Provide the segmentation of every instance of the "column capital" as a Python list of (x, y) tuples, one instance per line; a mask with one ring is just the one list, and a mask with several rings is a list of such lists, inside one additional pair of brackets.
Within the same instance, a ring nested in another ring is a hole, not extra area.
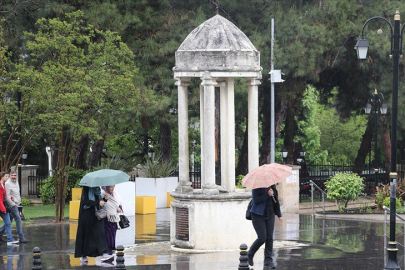
[(248, 80), (246, 81), (246, 85), (251, 86), (257, 85), (261, 85), (261, 83), (260, 79), (254, 78), (255, 79)]
[(190, 84), (190, 79), (188, 78), (180, 78), (176, 77), (175, 80), (176, 80), (175, 85), (178, 86), (189, 86)]
[(217, 83), (212, 77), (210, 72), (209, 71), (205, 71), (203, 74), (203, 76), (201, 78), (202, 82), (201, 85), (206, 86), (212, 85), (216, 85)]

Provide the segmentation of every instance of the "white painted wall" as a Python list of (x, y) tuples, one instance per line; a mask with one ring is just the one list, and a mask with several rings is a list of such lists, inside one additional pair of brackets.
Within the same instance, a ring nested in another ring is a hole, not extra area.
[[(250, 199), (246, 200), (214, 200), (206, 201), (202, 200), (194, 201), (188, 201), (183, 203), (192, 205), (194, 209), (189, 211), (190, 231), (189, 229), (191, 243), (195, 244), (194, 249), (197, 250), (238, 250), (241, 243), (246, 243), (249, 247), (257, 237), (251, 221), (245, 219), (245, 212)], [(171, 216), (171, 238), (172, 244), (175, 239), (175, 235), (176, 231), (175, 226), (176, 222), (175, 211), (172, 201)], [(181, 204), (183, 202), (177, 202)]]
[(122, 205), (124, 212), (126, 216), (134, 216), (135, 214), (135, 183), (133, 182), (126, 182), (124, 183), (120, 183), (115, 186), (115, 190), (118, 192), (122, 199)]
[(156, 208), (167, 208), (167, 192), (174, 191), (178, 184), (178, 177), (168, 177), (166, 178), (136, 178), (135, 192), (135, 196), (156, 196)]

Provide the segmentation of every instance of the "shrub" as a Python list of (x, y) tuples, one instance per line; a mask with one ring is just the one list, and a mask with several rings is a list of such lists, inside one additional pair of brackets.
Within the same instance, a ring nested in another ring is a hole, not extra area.
[[(42, 184), (40, 190), (40, 197), (43, 204), (54, 204), (55, 202), (55, 198), (56, 194), (55, 187), (53, 180), (53, 177), (48, 177), (42, 181)], [(71, 200), (72, 192), (72, 188), (77, 187), (78, 187), (78, 184), (83, 177), (87, 172), (88, 171), (73, 169), (75, 168), (70, 168), (68, 179), (66, 196), (65, 199), (65, 203), (67, 203)]]
[(133, 167), (132, 161), (128, 161), (124, 159), (119, 156), (114, 155), (110, 157), (105, 159), (102, 159), (102, 165), (96, 168), (97, 170), (102, 169), (109, 169), (120, 170), (126, 172), (130, 171), (134, 168)]
[(330, 199), (335, 200), (339, 211), (345, 211), (347, 207), (348, 202), (351, 200), (356, 200), (361, 194), (364, 188), (363, 178), (358, 175), (354, 173), (338, 173), (330, 178), (325, 184), (327, 191), (327, 198)]
[[(390, 197), (386, 197), (383, 202), (383, 205), (389, 208), (390, 208)], [(396, 209), (401, 209), (402, 207), (401, 200), (400, 198), (396, 198)]]
[(56, 195), (55, 188), (53, 180), (53, 177), (48, 177), (42, 181), (40, 189), (40, 198), (43, 204), (45, 205), (50, 204), (54, 204), (55, 202), (55, 197)]
[(237, 181), (236, 188), (244, 188), (242, 185), (242, 181), (244, 177), (244, 175), (238, 175), (236, 178)]
[(386, 192), (382, 190), (378, 189), (377, 190), (376, 195), (376, 199), (377, 209), (381, 210), (383, 205), (384, 200), (386, 197)]
[(30, 203), (30, 200), (24, 197), (22, 197), (21, 200), (21, 202), (23, 206), (27, 206), (30, 205), (31, 201)]
[(153, 162), (149, 160), (147, 160), (146, 169), (145, 173), (147, 178), (158, 178), (169, 177), (173, 172), (175, 168), (172, 163), (173, 162), (167, 161)]

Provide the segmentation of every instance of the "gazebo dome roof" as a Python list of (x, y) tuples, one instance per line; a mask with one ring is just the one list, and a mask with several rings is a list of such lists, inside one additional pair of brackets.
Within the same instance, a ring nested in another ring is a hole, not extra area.
[(216, 15), (203, 23), (192, 31), (183, 42), (180, 46), (175, 55), (176, 65), (173, 71), (252, 71), (261, 71), (260, 62), (260, 54), (245, 34), (237, 27), (232, 23), (220, 15)]
[(178, 51), (215, 51), (219, 50), (226, 51), (257, 51), (255, 47), (244, 33), (231, 22), (220, 15), (216, 15), (203, 23), (191, 32), (179, 47)]

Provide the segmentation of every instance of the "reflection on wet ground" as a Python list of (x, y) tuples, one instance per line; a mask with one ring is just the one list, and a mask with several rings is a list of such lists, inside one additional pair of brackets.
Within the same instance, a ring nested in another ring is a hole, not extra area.
[[(385, 264), (384, 245), (384, 224), (380, 222), (368, 222), (348, 220), (339, 220), (315, 218), (309, 215), (292, 215), (285, 217), (284, 224), (276, 228), (275, 238), (279, 241), (294, 241), (308, 244), (304, 247), (283, 249), (275, 249), (274, 258), (278, 269), (326, 269), (330, 270), (345, 269), (383, 269)], [(75, 223), (57, 225), (52, 224), (24, 227), (29, 243), (17, 246), (8, 246), (4, 243), (0, 244), (0, 252), (2, 256), (0, 263), (0, 269), (15, 270), (31, 269), (33, 258), (33, 247), (41, 247), (41, 260), (43, 269), (101, 269), (114, 269), (113, 264), (102, 265), (98, 258), (90, 258), (88, 266), (81, 266), (79, 259), (73, 257), (75, 236)], [(171, 269), (175, 270), (202, 269), (237, 269), (239, 262), (239, 250), (229, 252), (198, 254), (185, 254), (173, 253), (169, 255), (150, 256), (125, 254), (125, 264), (127, 269)], [(170, 237), (169, 217), (170, 213), (169, 209), (158, 209), (157, 215), (149, 215), (130, 217), (131, 228), (119, 231), (117, 237), (117, 243), (126, 246), (155, 242), (168, 242)], [(263, 252), (259, 251), (255, 259), (255, 269), (263, 269)], [(404, 248), (398, 245), (398, 261), (401, 267), (405, 269), (404, 254)], [(402, 224), (397, 224), (397, 229), (403, 230)]]

